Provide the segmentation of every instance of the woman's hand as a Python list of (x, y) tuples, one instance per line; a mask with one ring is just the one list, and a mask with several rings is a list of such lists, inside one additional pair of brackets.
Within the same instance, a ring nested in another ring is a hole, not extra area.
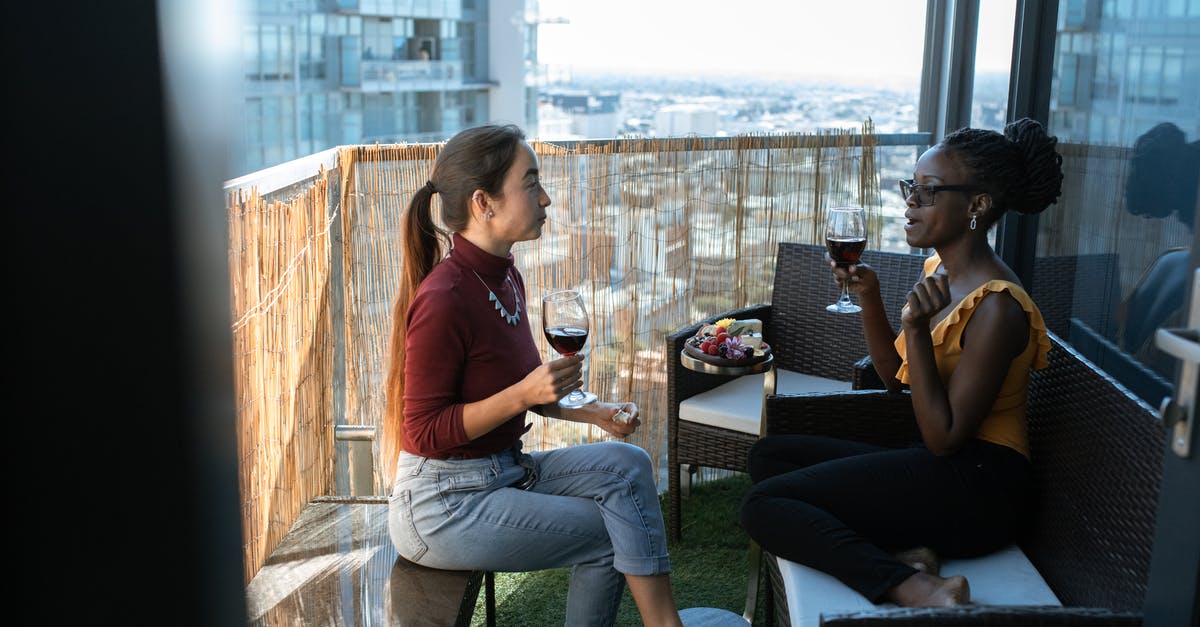
[(948, 278), (944, 273), (936, 273), (924, 278), (913, 286), (907, 297), (907, 307), (902, 311), (901, 320), (902, 326), (906, 331), (923, 329), (928, 332), (930, 319), (950, 303), (950, 292)]
[(543, 364), (528, 374), (521, 383), (525, 391), (525, 402), (529, 406), (553, 404), (573, 390), (582, 387), (582, 369), (583, 355), (577, 355), (562, 357)]
[(825, 252), (825, 258), (830, 266), (835, 278), (835, 282), (839, 288), (845, 283), (849, 291), (861, 295), (868, 292), (880, 290), (877, 274), (868, 264), (858, 263), (848, 266), (840, 266)]
[[(636, 432), (641, 423), (639, 417), (639, 411), (635, 403), (630, 402), (617, 404), (597, 401), (579, 408), (561, 409), (561, 417), (566, 420), (592, 424), (617, 437), (623, 439)], [(628, 415), (628, 419), (624, 422), (624, 414)], [(619, 417), (622, 411), (626, 412)]]

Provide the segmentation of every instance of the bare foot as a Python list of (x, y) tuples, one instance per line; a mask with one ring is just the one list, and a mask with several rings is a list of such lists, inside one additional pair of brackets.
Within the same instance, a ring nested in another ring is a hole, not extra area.
[(899, 552), (894, 555), (895, 559), (902, 562), (920, 572), (936, 576), (940, 574), (940, 560), (934, 551), (927, 547), (922, 546)]
[(969, 585), (965, 577), (960, 575), (956, 575), (943, 580), (944, 582), (929, 599), (937, 606), (947, 606), (964, 605), (970, 603), (970, 592)]
[(888, 592), (887, 597), (896, 604), (906, 607), (939, 607), (961, 605), (970, 603), (970, 590), (966, 578), (960, 575), (945, 578), (918, 572)]

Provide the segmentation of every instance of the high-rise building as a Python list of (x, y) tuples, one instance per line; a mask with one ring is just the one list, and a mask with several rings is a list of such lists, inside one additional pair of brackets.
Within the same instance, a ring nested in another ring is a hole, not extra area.
[(1050, 123), (1061, 140), (1131, 146), (1139, 135), (1159, 123), (1172, 123), (1193, 139), (1200, 134), (1200, 116), (1196, 107), (1200, 99), (1200, 81), (1196, 81), (1200, 60), (1200, 3), (1195, 0), (1175, 0), (1160, 2), (1121, 0), (1064, 0), (1059, 11), (1055, 76)]
[[(544, 114), (539, 116), (539, 136), (544, 139), (583, 138), (611, 138), (619, 136), (620, 92), (588, 92), (577, 90), (553, 89), (544, 89), (538, 95)], [(543, 115), (548, 118), (546, 124), (542, 124)]]
[(531, 77), (536, 66), (537, 0), (255, 0), (249, 4), (243, 31), (243, 104), (240, 138), (231, 157), (234, 172), (248, 173), (340, 145), (444, 140), (463, 128), (490, 121), (518, 123), (532, 133), (536, 126), (536, 87)]

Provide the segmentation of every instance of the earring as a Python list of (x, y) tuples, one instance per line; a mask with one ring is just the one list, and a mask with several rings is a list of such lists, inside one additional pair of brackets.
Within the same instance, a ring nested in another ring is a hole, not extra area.
[(977, 220), (976, 216), (972, 216), (971, 220), (969, 224), (969, 229), (973, 231), (974, 230), (976, 230), (977, 224)]
[(485, 217), (486, 219), (490, 219), (494, 216), (494, 212), (490, 210), (486, 212)]

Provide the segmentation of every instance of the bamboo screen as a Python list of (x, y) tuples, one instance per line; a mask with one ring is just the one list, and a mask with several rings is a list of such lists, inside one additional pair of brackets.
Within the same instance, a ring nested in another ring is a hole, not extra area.
[[(535, 141), (542, 179), (553, 201), (542, 238), (514, 246), (514, 257), (526, 281), (529, 319), (537, 342), (547, 359), (556, 357), (540, 334), (540, 295), (565, 287), (581, 288), (587, 296), (592, 328), (586, 349), (586, 387), (604, 399), (636, 401), (645, 424), (630, 441), (646, 449), (660, 467), (665, 439), (665, 335), (676, 328), (730, 308), (769, 301), (775, 253), (778, 241), (824, 242), (824, 209), (839, 204), (864, 204), (876, 226), (881, 222), (872, 130), (868, 122), (863, 132), (828, 131), (780, 136), (745, 136), (728, 140), (672, 139), (584, 143), (572, 149)], [(399, 281), (398, 246), (401, 214), (412, 194), (428, 180), (436, 145), (353, 147), (341, 151), (344, 197), (342, 222), (346, 240), (347, 420), (355, 424), (376, 424), (383, 411), (390, 306)], [(608, 437), (595, 427), (543, 418), (530, 413), (533, 428), (524, 437), (526, 449), (544, 449)], [(387, 493), (377, 468), (377, 492)]]
[[(780, 241), (824, 242), (823, 219), (827, 207), (856, 203), (868, 208), (870, 246), (878, 248), (881, 217), (874, 130), (869, 120), (860, 130), (826, 130), (785, 135), (627, 140), (560, 145), (534, 142), (544, 183), (553, 201), (541, 239), (517, 244), (513, 253), (526, 282), (533, 338), (548, 359), (554, 356), (540, 333), (540, 296), (552, 290), (574, 286), (585, 291), (593, 326), (586, 350), (586, 387), (607, 400), (632, 400), (639, 405), (644, 426), (629, 441), (646, 449), (661, 470), (666, 460), (666, 333), (710, 315), (750, 304), (770, 302), (776, 246)], [(413, 193), (427, 181), (440, 145), (378, 145), (340, 148), (336, 182), (322, 175), (311, 189), (285, 202), (260, 204), (254, 196), (230, 202), (235, 306), (243, 511), (248, 581), (310, 498), (334, 487), (333, 424), (377, 424), (383, 414), (391, 304), (399, 282), (401, 215)], [(533, 427), (524, 438), (526, 449), (544, 449), (609, 437), (593, 427), (530, 416)], [(331, 364), (335, 343), (344, 342), (344, 364)], [(375, 468), (375, 493), (387, 494), (379, 467)], [(344, 302), (344, 316), (327, 315), (337, 302)], [(345, 382), (333, 380), (343, 366)], [(344, 388), (345, 398), (327, 398)], [(341, 239), (327, 237), (331, 226)], [(332, 286), (331, 275), (345, 278)]]
[(249, 581), (312, 497), (332, 493), (334, 461), (331, 414), (334, 364), (333, 329), (330, 316), (331, 222), (327, 210), (328, 177), (322, 172), (314, 185), (286, 202), (265, 200), (256, 193), (237, 193), (228, 199), (231, 284), (233, 311), (235, 393), (238, 410), (239, 491), (241, 495), (245, 577)]

